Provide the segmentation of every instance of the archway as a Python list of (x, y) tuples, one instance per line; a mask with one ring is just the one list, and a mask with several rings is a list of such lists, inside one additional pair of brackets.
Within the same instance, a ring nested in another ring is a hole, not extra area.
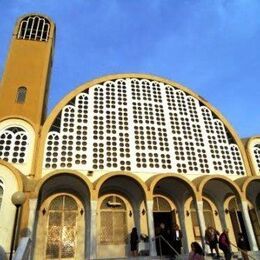
[[(234, 219), (233, 211), (229, 210), (229, 205), (230, 199), (235, 197), (238, 203), (239, 211), (239, 216), (240, 214), (239, 220), (243, 226), (245, 226), (244, 219), (242, 215), (241, 197), (241, 193), (237, 185), (233, 182), (224, 176), (219, 176), (215, 177), (207, 177), (201, 182), (199, 187), (203, 196), (210, 198), (217, 208), (217, 213), (219, 217), (222, 224), (222, 228), (229, 228), (229, 236), (231, 243), (235, 246), (231, 249), (234, 251), (237, 251), (236, 245), (237, 243), (237, 238), (238, 232), (236, 223)], [(246, 229), (245, 232), (246, 235)]]
[(44, 216), (40, 220), (41, 225), (45, 228), (42, 236), (47, 237), (43, 253), (45, 255), (45, 259), (79, 259), (82, 255), (82, 251), (84, 251), (84, 222), (83, 212), (84, 214), (83, 206), (80, 200), (76, 197), (70, 194), (66, 193), (59, 193), (49, 197), (42, 205), (40, 210)]
[(97, 219), (97, 257), (105, 257), (108, 255), (111, 257), (125, 257), (130, 255), (130, 233), (133, 227), (137, 228), (139, 234), (148, 235), (147, 221), (146, 218), (145, 192), (142, 185), (134, 178), (120, 174), (115, 174), (105, 180), (101, 179), (97, 181), (96, 187), (98, 187), (97, 194), (98, 192)]
[(173, 224), (178, 223), (183, 233), (183, 244), (184, 252), (188, 252), (189, 248), (189, 245), (191, 241), (189, 237), (190, 229), (186, 224), (188, 216), (187, 217), (185, 206), (184, 207), (185, 201), (189, 198), (195, 199), (195, 189), (189, 181), (182, 177), (170, 175), (166, 176), (165, 175), (161, 175), (155, 177), (151, 184), (151, 192), (153, 192), (153, 196), (156, 197), (164, 198), (164, 200), (161, 199), (161, 203), (162, 207), (166, 207), (168, 212), (165, 215), (165, 219), (160, 218), (157, 224), (156, 220), (156, 216), (154, 216), (155, 228), (155, 232), (158, 227), (159, 221), (167, 224), (166, 228), (169, 229), (169, 233), (171, 233)]
[(90, 249), (89, 234), (91, 226), (90, 225), (90, 192), (83, 180), (76, 176), (64, 173), (52, 176), (43, 183), (39, 192), (35, 225), (35, 229), (33, 241), (35, 241), (34, 250), (34, 259), (51, 259), (55, 258), (60, 259), (80, 259), (86, 258), (89, 254)]

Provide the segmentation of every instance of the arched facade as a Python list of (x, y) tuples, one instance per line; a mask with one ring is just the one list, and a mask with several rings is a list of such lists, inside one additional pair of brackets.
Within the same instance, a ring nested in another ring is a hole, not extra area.
[[(47, 118), (43, 117), (46, 104), (47, 85), (51, 66), (53, 43), (55, 35), (55, 25), (48, 17), (37, 14), (30, 14), (20, 18), (16, 26), (10, 50), (13, 54), (7, 63), (7, 68), (4, 74), (0, 91), (0, 217), (0, 244), (8, 254), (10, 250), (10, 244), (15, 208), (11, 203), (10, 198), (15, 191), (23, 191), (26, 195), (26, 201), (19, 219), (19, 236), (29, 236), (33, 241), (32, 255), (34, 259), (64, 258), (79, 259), (126, 257), (130, 255), (130, 235), (132, 228), (136, 227), (141, 237), (139, 245), (140, 254), (154, 256), (159, 254), (157, 241), (160, 234), (160, 224), (164, 223), (169, 235), (176, 224), (182, 229), (183, 254), (190, 250), (190, 243), (195, 240), (204, 246), (204, 237), (207, 226), (211, 225), (221, 232), (223, 228), (230, 228), (230, 238), (236, 252), (237, 230), (245, 232), (251, 251), (257, 251), (260, 243), (259, 222), (260, 224), (259, 138), (255, 137), (249, 139), (245, 145), (225, 118), (212, 106), (198, 95), (180, 84), (163, 78), (144, 74), (125, 74), (111, 75), (93, 80), (78, 87), (61, 100)], [(29, 85), (24, 86), (24, 77), (31, 69), (35, 69)], [(12, 100), (14, 109), (12, 115), (6, 108), (6, 100)], [(14, 70), (14, 64), (19, 64), (24, 72)], [(33, 52), (27, 57), (19, 56), (23, 53)], [(39, 99), (32, 101), (32, 96)], [(39, 92), (35, 94), (36, 85)]]

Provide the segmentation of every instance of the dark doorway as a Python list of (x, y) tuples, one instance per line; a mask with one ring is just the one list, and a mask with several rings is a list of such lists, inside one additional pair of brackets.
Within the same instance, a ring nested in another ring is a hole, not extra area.
[(156, 231), (158, 231), (161, 223), (164, 223), (165, 225), (165, 229), (171, 231), (173, 227), (173, 226), (176, 222), (176, 218), (175, 213), (174, 211), (170, 212), (155, 212), (153, 213), (154, 219), (154, 221), (155, 233), (159, 233)]
[(248, 249), (249, 250), (250, 250), (249, 241), (248, 243), (248, 238), (244, 222), (243, 217), (241, 211), (232, 210), (231, 212), (230, 210), (230, 215), (233, 228), (235, 237), (236, 238), (236, 242), (238, 242), (238, 233), (243, 233), (244, 237), (245, 238)]
[[(164, 238), (170, 243), (169, 238), (170, 240), (170, 235), (174, 225), (176, 224), (176, 215), (175, 211), (170, 211), (172, 212), (155, 212), (153, 213), (154, 219), (155, 235), (157, 236), (159, 235), (161, 231), (160, 228), (160, 224), (163, 223), (164, 223), (165, 227)], [(160, 250), (162, 254), (163, 255), (170, 255), (171, 251), (170, 247), (163, 241), (161, 241), (161, 250), (160, 248), (159, 241), (160, 240), (156, 239), (156, 243), (157, 255), (160, 255)]]

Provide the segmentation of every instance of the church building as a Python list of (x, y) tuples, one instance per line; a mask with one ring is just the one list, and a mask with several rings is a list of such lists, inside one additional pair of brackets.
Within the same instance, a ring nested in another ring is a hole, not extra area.
[[(33, 259), (97, 259), (130, 256), (130, 233), (135, 226), (140, 237), (139, 249), (140, 253), (157, 256), (156, 243), (160, 224), (164, 223), (168, 231), (178, 224), (183, 234), (183, 254), (189, 252), (191, 242), (196, 241), (205, 246), (205, 229), (211, 225), (220, 232), (228, 227), (233, 252), (237, 251), (238, 232), (243, 232), (251, 251), (258, 251), (260, 247), (260, 136), (241, 139), (231, 125), (217, 109), (200, 96), (182, 85), (167, 79), (145, 74), (119, 74), (100, 77), (77, 87), (58, 103), (47, 117), (46, 110), (55, 39), (55, 24), (49, 17), (38, 14), (28, 14), (18, 19), (14, 29), (4, 71), (0, 83), (0, 248), (9, 256), (13, 244), (16, 251), (26, 248)], [(13, 205), (12, 196), (18, 192), (26, 196), (22, 205)]]

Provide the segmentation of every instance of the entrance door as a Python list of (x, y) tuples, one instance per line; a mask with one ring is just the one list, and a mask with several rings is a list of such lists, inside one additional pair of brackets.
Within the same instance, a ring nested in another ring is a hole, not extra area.
[(98, 244), (98, 248), (97, 253), (99, 258), (114, 257), (124, 257), (129, 254), (128, 241), (128, 235), (130, 232), (129, 227), (133, 227), (132, 221), (132, 217), (133, 211), (128, 201), (123, 197), (117, 194), (109, 194), (100, 198), (101, 202), (100, 206), (98, 224), (99, 222), (98, 231), (99, 235)]
[(59, 194), (47, 199), (43, 204), (41, 208), (37, 231), (36, 244), (36, 250), (34, 259), (59, 259), (74, 260), (84, 258), (84, 225), (83, 208), (80, 202), (74, 197), (68, 194)]
[[(176, 212), (173, 203), (165, 197), (160, 195), (154, 197), (153, 210), (154, 225), (155, 231), (155, 235), (157, 236), (159, 235), (161, 231), (160, 226), (162, 223), (165, 225), (165, 230), (166, 232), (164, 236), (166, 240), (169, 240), (170, 235), (172, 231), (173, 227), (176, 223)], [(167, 255), (171, 253), (171, 250), (167, 244), (163, 241), (161, 243), (161, 249), (159, 243), (158, 238), (156, 241), (157, 254), (160, 255), (160, 249), (163, 254), (167, 254)]]
[(236, 241), (237, 244), (238, 242), (238, 233), (242, 232), (246, 241), (246, 242), (248, 249), (250, 249), (248, 239), (246, 230), (243, 218), (242, 213), (239, 209), (236, 199), (237, 198), (233, 198), (229, 203), (229, 208), (230, 216), (234, 233)]

